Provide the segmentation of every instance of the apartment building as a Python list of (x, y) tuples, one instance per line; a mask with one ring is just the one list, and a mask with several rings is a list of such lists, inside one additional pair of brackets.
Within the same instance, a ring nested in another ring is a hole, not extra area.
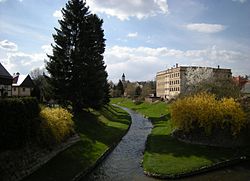
[[(200, 70), (202, 71), (198, 71), (194, 74), (203, 74), (205, 70), (207, 72), (211, 72), (211, 76), (216, 77), (222, 77), (220, 78), (227, 77), (231, 77), (232, 73), (231, 74), (231, 69), (221, 69), (218, 65), (218, 68), (205, 67), (191, 66), (179, 66), (176, 63), (175, 67), (170, 68), (166, 70), (158, 72), (156, 76), (156, 96), (165, 99), (169, 99), (173, 98), (177, 96), (182, 92), (183, 92), (186, 86), (187, 82), (187, 77), (188, 71), (193, 70)], [(195, 79), (199, 77), (199, 75), (197, 75), (192, 78)]]

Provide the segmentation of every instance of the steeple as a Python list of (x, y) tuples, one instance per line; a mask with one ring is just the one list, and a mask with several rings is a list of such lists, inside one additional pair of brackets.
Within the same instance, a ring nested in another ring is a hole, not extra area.
[(123, 72), (122, 78), (122, 82), (125, 82), (125, 76)]

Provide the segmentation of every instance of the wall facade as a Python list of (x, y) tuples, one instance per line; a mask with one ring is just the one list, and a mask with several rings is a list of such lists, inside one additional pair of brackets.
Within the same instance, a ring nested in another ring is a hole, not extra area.
[(12, 89), (12, 96), (31, 96), (31, 94), (32, 88), (23, 87), (19, 87), (13, 86)]
[(162, 72), (158, 72), (156, 78), (156, 96), (159, 97), (164, 98), (165, 94), (165, 83), (166, 71), (160, 71)]
[(11, 86), (12, 85), (6, 85), (0, 84), (0, 97), (5, 96), (11, 97), (10, 96), (12, 95)]
[(188, 67), (189, 68), (196, 69), (200, 68), (203, 69), (212, 69), (213, 74), (212, 75), (213, 77), (222, 78), (227, 78), (232, 76), (231, 69), (222, 69), (218, 67), (218, 68), (203, 67), (191, 66), (178, 66), (178, 64), (176, 64), (176, 66), (166, 70), (158, 72), (156, 76), (156, 93), (157, 97), (160, 97), (168, 100), (174, 98), (184, 91), (187, 83), (187, 77), (186, 79)]

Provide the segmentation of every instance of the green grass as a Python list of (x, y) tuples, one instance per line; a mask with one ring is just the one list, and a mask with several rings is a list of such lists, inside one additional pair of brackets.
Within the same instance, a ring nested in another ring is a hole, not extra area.
[(105, 106), (101, 111), (90, 110), (90, 112), (84, 112), (80, 114), (74, 118), (75, 123), (80, 136), (80, 141), (75, 144), (69, 148), (59, 154), (38, 170), (27, 178), (24, 180), (31, 181), (55, 180), (66, 181), (71, 180), (74, 176), (83, 171), (94, 165), (97, 160), (109, 147), (118, 142), (125, 133), (129, 126), (130, 122), (130, 116), (124, 111), (119, 108), (112, 106)]
[(229, 159), (236, 156), (239, 156), (243, 151), (239, 152), (237, 149), (217, 148), (206, 146), (187, 144), (174, 139), (171, 135), (172, 130), (168, 104), (162, 102), (154, 103), (147, 103), (145, 102), (139, 105), (135, 105), (131, 100), (122, 98), (114, 98), (111, 102), (122, 106), (130, 108), (136, 111), (145, 115), (151, 119), (154, 127), (151, 133), (148, 137), (146, 147), (144, 154), (143, 165), (144, 170), (148, 172), (163, 175), (174, 176), (183, 173), (187, 173), (205, 166), (209, 166), (216, 163)]

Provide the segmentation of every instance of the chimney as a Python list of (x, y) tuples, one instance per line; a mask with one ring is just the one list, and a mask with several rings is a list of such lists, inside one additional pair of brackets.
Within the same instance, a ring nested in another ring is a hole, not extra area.
[(176, 63), (176, 68), (178, 68), (178, 63)]
[(220, 65), (218, 65), (218, 69), (220, 69)]

